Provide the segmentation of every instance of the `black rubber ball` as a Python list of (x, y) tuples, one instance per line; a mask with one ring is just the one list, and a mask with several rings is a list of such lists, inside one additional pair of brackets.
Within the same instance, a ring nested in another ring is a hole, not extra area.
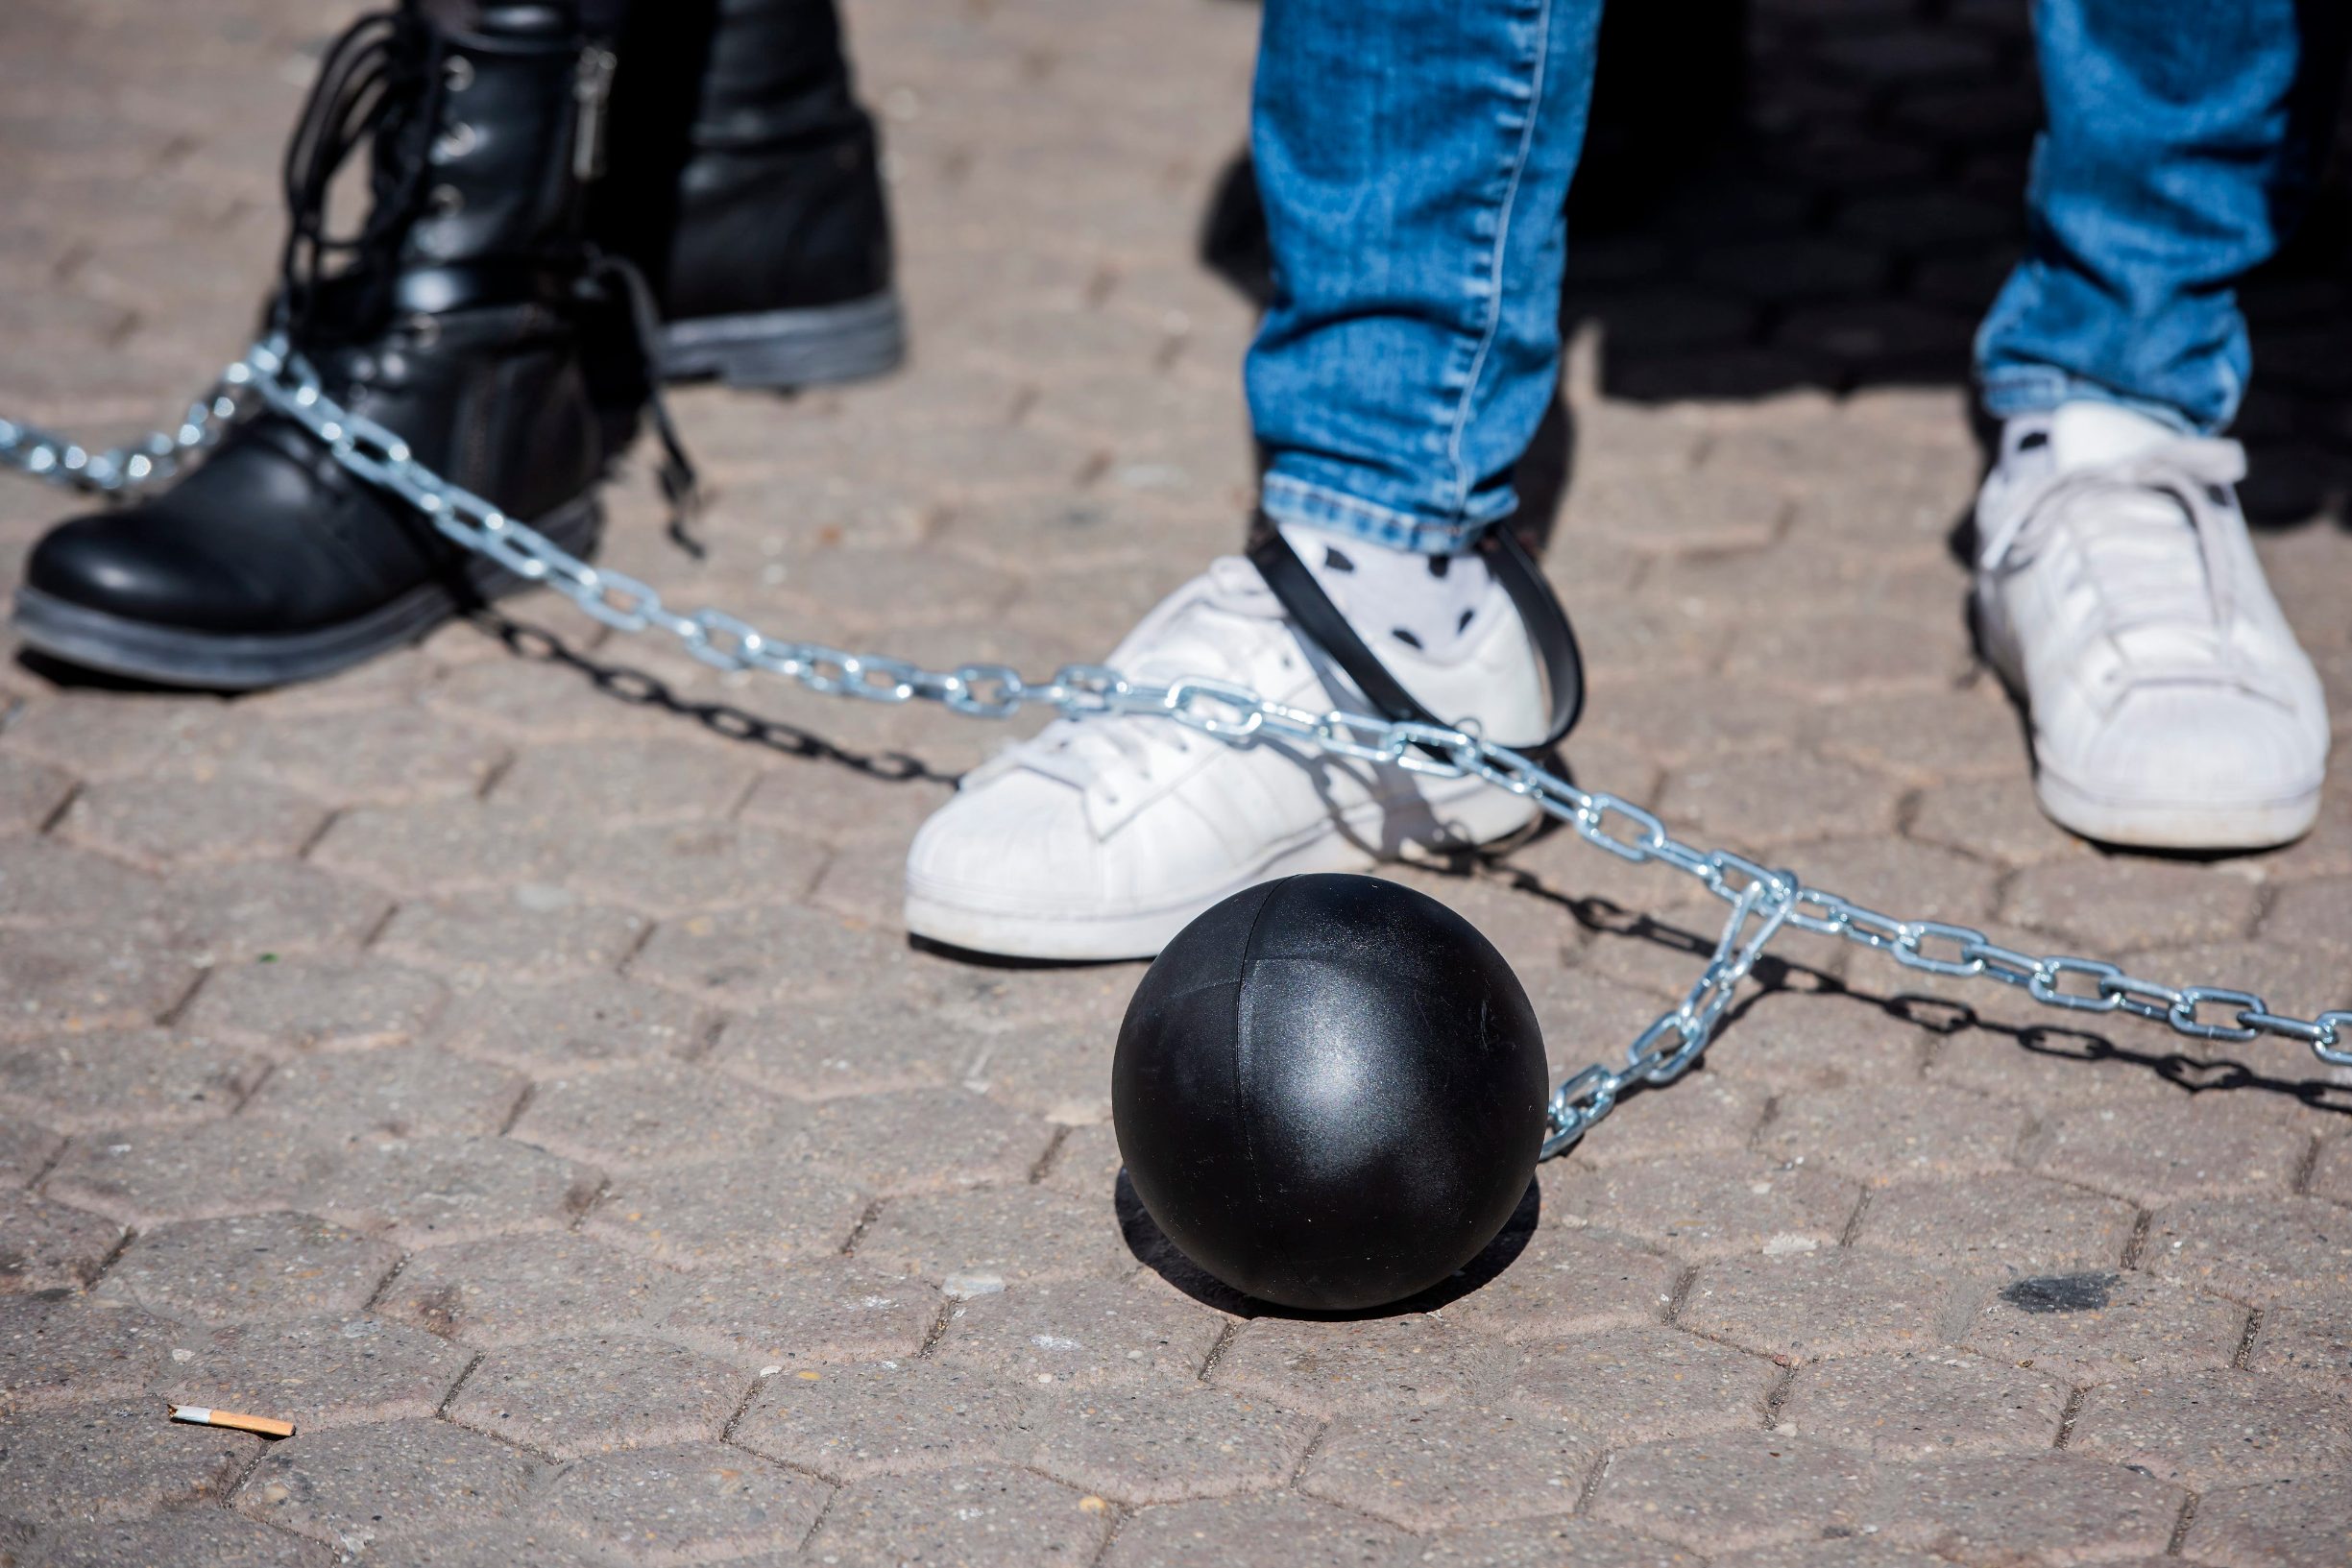
[(1141, 980), (1121, 1029), (1113, 1071), (1114, 1118), (1120, 1149), (1137, 1196), (1165, 1235), (1200, 1268), (1255, 1298), (1301, 1309), (1356, 1310), (1393, 1303), (1441, 1282), (1478, 1254), (1515, 1211), (1534, 1175), (1548, 1087), (1539, 1024), (1509, 964), (1472, 926), (1436, 900), (1394, 883), (1357, 876), (1313, 875), (1262, 883), (1215, 905), (1176, 935)]

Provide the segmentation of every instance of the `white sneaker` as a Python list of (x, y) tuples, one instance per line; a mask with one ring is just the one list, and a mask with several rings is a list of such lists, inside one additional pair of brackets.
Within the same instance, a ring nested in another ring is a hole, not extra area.
[(2266, 583), (2232, 487), (2243, 474), (2243, 450), (2234, 442), (2187, 438), (2147, 417), (2109, 404), (2082, 400), (2004, 428), (2001, 458), (1980, 491), (1976, 519), (1982, 549), (1975, 585), (1979, 627), (1989, 658), (2030, 709), (2039, 800), (2051, 818), (2090, 839), (2172, 849), (2250, 849), (2285, 843), (2306, 832), (2316, 816), (2331, 735), (2322, 687)]
[[(1363, 869), (1380, 859), (1491, 842), (1525, 828), (1539, 812), (1532, 803), (1474, 780), (1448, 780), (1324, 755), (1266, 736), (1230, 745), (1151, 716), (1060, 720), (965, 777), (956, 796), (921, 828), (909, 853), (905, 913), (911, 933), (966, 950), (1043, 959), (1106, 959), (1152, 955), (1206, 907), (1276, 875)], [(1273, 700), (1302, 708), (1368, 711), (1350, 684), (1295, 634), (1275, 598), (1247, 561), (1225, 557), (1159, 604), (1124, 640), (1108, 662), (1128, 677), (1161, 683), (1186, 673), (1237, 682)], [(1507, 593), (1493, 587), (1443, 662), (1383, 643), (1385, 663), (1428, 710), (1499, 737), (1541, 735), (1546, 717), (1542, 675)]]

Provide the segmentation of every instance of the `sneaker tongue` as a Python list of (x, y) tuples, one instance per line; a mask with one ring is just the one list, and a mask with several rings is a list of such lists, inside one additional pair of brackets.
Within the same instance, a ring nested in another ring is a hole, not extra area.
[(2113, 404), (2087, 400), (2065, 403), (2054, 412), (2049, 427), (2050, 455), (2056, 468), (2062, 471), (2123, 461), (2180, 439), (2182, 433), (2148, 416)]

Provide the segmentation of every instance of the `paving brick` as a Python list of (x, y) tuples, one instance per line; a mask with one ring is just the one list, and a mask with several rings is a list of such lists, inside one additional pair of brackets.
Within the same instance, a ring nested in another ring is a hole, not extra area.
[(1707, 1058), (1709, 1073), (1760, 1085), (1784, 1097), (1794, 1098), (1863, 1083), (1917, 1085), (1931, 1037), (1914, 1023), (1892, 1014), (1871, 1000), (1839, 990), (1804, 991), (1791, 989), (1758, 993), (1735, 1007)]
[(897, 1272), (920, 1276), (968, 1294), (1023, 1283), (1078, 1278), (1118, 1279), (1137, 1267), (1112, 1204), (1078, 1198), (1044, 1186), (1016, 1185), (891, 1198), (857, 1238), (859, 1259)]
[(1996, 778), (1961, 780), (1926, 788), (1908, 816), (1907, 835), (1924, 842), (1947, 846), (2015, 867), (2089, 854), (2083, 844), (2040, 813), (2025, 772), (2014, 767)]
[(465, 1527), (516, 1513), (548, 1471), (543, 1462), (508, 1445), (440, 1420), (402, 1420), (300, 1434), (270, 1448), (231, 1499), (231, 1506), (251, 1518), (356, 1553), (397, 1535)]
[[(1327, 1323), (1268, 1316), (1245, 1324), (1218, 1355), (1212, 1381), (1217, 1387), (1325, 1417), (1388, 1409), (1420, 1410), (1498, 1391), (1507, 1381), (1522, 1382), (1530, 1373), (1513, 1374), (1521, 1355), (1502, 1340), (1452, 1328), (1440, 1318), (1422, 1314)], [(1538, 1380), (1550, 1372), (1561, 1353), (1547, 1349), (1530, 1359)]]
[(1548, 1514), (1572, 1507), (1601, 1455), (1601, 1445), (1583, 1428), (1560, 1418), (1462, 1405), (1345, 1420), (1325, 1434), (1298, 1476), (1301, 1491), (1418, 1532), (1490, 1520)]
[(1139, 1505), (1262, 1490), (1283, 1484), (1297, 1467), (1321, 1424), (1314, 1416), (1212, 1387), (1170, 1388), (1106, 1383), (1094, 1387), (1045, 1387), (1031, 1394), (1024, 1425), (1029, 1438), (1026, 1452), (1014, 1456), (1047, 1475), (1113, 1499)]
[(382, 1142), (435, 1135), (495, 1135), (509, 1122), (528, 1084), (518, 1074), (425, 1046), (302, 1056), (279, 1064), (244, 1110), (244, 1117), (303, 1127), (319, 1138), (354, 1142)]
[(215, 968), (180, 1023), (186, 1030), (235, 1043), (279, 1049), (361, 1049), (402, 1043), (426, 1033), (447, 1003), (448, 988), (434, 976), (374, 958), (297, 958), (282, 961), (233, 963)]
[(438, 1135), (402, 1143), (353, 1146), (343, 1163), (304, 1195), (317, 1211), (357, 1229), (378, 1233), (411, 1247), (567, 1228), (594, 1198), (602, 1181), (598, 1172), (510, 1139)]
[(1684, 1266), (1627, 1240), (1579, 1228), (1544, 1226), (1532, 1230), (1510, 1228), (1465, 1270), (1484, 1282), (1439, 1309), (1445, 1320), (1454, 1326), (1512, 1339), (1564, 1337), (1661, 1319)]
[(1792, 1363), (1862, 1352), (1924, 1349), (1941, 1342), (1953, 1303), (1954, 1286), (1949, 1279), (1886, 1255), (1827, 1247), (1781, 1256), (1730, 1259), (1701, 1266), (1686, 1289), (1676, 1317), (1679, 1326)]
[(46, 1127), (0, 1116), (0, 1189), (19, 1189), (27, 1186), (49, 1168), (64, 1145), (62, 1136)]
[(516, 1563), (529, 1563), (534, 1568), (613, 1568), (619, 1559), (599, 1549), (583, 1545), (556, 1527), (504, 1522), (482, 1525), (464, 1525), (367, 1546), (364, 1560), (389, 1568), (507, 1568)]
[(218, 705), (181, 699), (167, 703), (149, 698), (76, 691), (30, 706), (9, 725), (8, 741), (11, 751), (29, 754), (82, 778), (144, 774), (189, 751), (191, 736), (201, 735)]
[(184, 1123), (214, 1120), (233, 1112), (263, 1075), (266, 1061), (249, 1052), (161, 1030), (65, 1036), (0, 1052), (0, 1103), (69, 1133), (114, 1125)]
[(2154, 1052), (2123, 1051), (2094, 1024), (2077, 1029), (2043, 1025), (2015, 1032), (2005, 1027), (1976, 1027), (1975, 1014), (1961, 1014), (1941, 1002), (1922, 1004), (1922, 1012), (1953, 1020), (1954, 1029), (1937, 1042), (1924, 1073), (1930, 1089), (1959, 1088), (2020, 1105), (2047, 1118), (2080, 1107), (2115, 1107), (2129, 1116), (2195, 1097), (2183, 1091), (2204, 1084), (2199, 1059), (2159, 1044)]
[(84, 1524), (136, 1516), (168, 1507), (190, 1506), (219, 1498), (260, 1446), (260, 1438), (223, 1430), (187, 1428), (165, 1422), (150, 1399), (80, 1404), (0, 1419), (0, 1516), (40, 1526)]
[(60, 929), (12, 930), (0, 951), (0, 1042), (146, 1025), (177, 1006), (203, 974), (184, 953), (153, 945), (133, 929)]
[(375, 703), (349, 712), (309, 713), (294, 723), (274, 715), (257, 722), (230, 723), (220, 736), (228, 759), (245, 771), (275, 779), (320, 799), (351, 806), (388, 804), (448, 797), (472, 798), (506, 760), (505, 745), (403, 703)]
[(2243, 1339), (2247, 1317), (2243, 1307), (2135, 1271), (2099, 1271), (2022, 1279), (1985, 1294), (1958, 1341), (1995, 1360), (2055, 1374), (2081, 1385), (2132, 1380), (2230, 1364)]
[(1943, 1568), (1948, 1560), (1924, 1552), (1885, 1545), (1870, 1534), (1777, 1544), (1710, 1557), (1711, 1568)]
[(963, 1066), (982, 1054), (990, 1037), (949, 1018), (918, 999), (878, 996), (783, 1008), (728, 1023), (710, 1051), (710, 1065), (768, 1089), (807, 1100), (943, 1086), (960, 1080)]
[(58, 768), (14, 754), (0, 754), (0, 833), (30, 833), (38, 832), (55, 818), (76, 787), (72, 776)]
[(573, 822), (614, 824), (637, 821), (708, 821), (724, 818), (748, 790), (755, 774), (747, 762), (699, 747), (681, 747), (666, 741), (613, 738), (587, 743), (538, 744), (524, 751), (492, 791), (491, 800), (500, 807)]
[(211, 861), (291, 856), (319, 832), (327, 818), (327, 808), (308, 796), (248, 775), (223, 774), (121, 778), (90, 784), (74, 799), (56, 830), (63, 839), (150, 869)]
[(570, 884), (596, 901), (659, 916), (769, 903), (807, 894), (826, 862), (827, 851), (810, 840), (737, 823), (700, 821), (624, 828), (602, 835), (582, 847)]
[(1102, 1560), (1104, 1568), (1352, 1568), (1360, 1564), (1392, 1562), (1410, 1542), (1401, 1532), (1327, 1505), (1288, 1493), (1168, 1504), (1143, 1508), (1124, 1522), (1110, 1550)]
[(2286, 1480), (2248, 1486), (2215, 1490), (2201, 1496), (2182, 1547), (2188, 1560), (2229, 1568), (2292, 1568), (2328, 1562), (2352, 1535), (2352, 1499), (2339, 1480)]
[(1875, 1191), (1864, 1212), (1854, 1244), (1910, 1255), (1932, 1266), (2009, 1278), (2112, 1267), (2120, 1264), (2136, 1223), (2131, 1206), (2040, 1178), (2008, 1171), (1959, 1180), (1914, 1180)]
[(628, 974), (716, 1005), (746, 1010), (837, 997), (848, 991), (890, 993), (898, 988), (909, 964), (901, 937), (827, 913), (787, 905), (694, 914), (661, 923), (628, 965)]
[(294, 1422), (300, 1431), (403, 1418), (429, 1419), (469, 1364), (469, 1355), (415, 1329), (373, 1317), (338, 1315), (245, 1324), (217, 1329), (174, 1348), (158, 1387), (174, 1403), (259, 1413)]
[(845, 1260), (780, 1269), (760, 1266), (697, 1273), (662, 1322), (665, 1329), (693, 1347), (756, 1365), (779, 1364), (789, 1368), (823, 1363), (912, 1357), (933, 1334), (943, 1301), (928, 1283), (878, 1271)]
[(331, 871), (404, 895), (430, 898), (470, 890), (555, 884), (576, 861), (580, 847), (576, 827), (538, 814), (460, 799), (396, 808), (359, 808), (339, 815), (310, 851), (309, 860)]
[(1655, 809), (1678, 828), (1757, 851), (1855, 832), (1892, 832), (1900, 791), (1889, 778), (1849, 764), (1793, 752), (1764, 771), (1741, 764), (1704, 764), (1670, 775)]
[(2305, 1132), (2225, 1104), (2177, 1098), (2145, 1106), (2087, 1108), (2051, 1120), (2023, 1151), (2026, 1167), (2154, 1209), (2175, 1199), (2234, 1193), (2285, 1193), (2310, 1149)]
[(1928, 787), (1954, 780), (2009, 778), (2017, 774), (2020, 737), (2015, 712), (2005, 701), (1922, 700), (1911, 694), (1835, 703), (1820, 714), (1821, 745), (1826, 753)]
[(2208, 867), (2139, 856), (2072, 858), (2021, 872), (2007, 888), (2002, 917), (2101, 953), (2126, 953), (2155, 947), (2227, 940), (2244, 934), (2253, 924), (2261, 892), (2254, 882), (2231, 876), (2218, 876)]
[(160, 895), (158, 879), (91, 851), (69, 847), (51, 837), (0, 839), (0, 928), (43, 928), (120, 920), (146, 911)]
[(2156, 1213), (2144, 1248), (2145, 1266), (2156, 1273), (2256, 1304), (2276, 1300), (2340, 1299), (2352, 1286), (2352, 1212), (2311, 1198), (2237, 1197), (2186, 1200)]
[(1560, 1341), (1534, 1341), (1511, 1380), (1510, 1404), (1562, 1417), (1613, 1447), (1667, 1435), (1756, 1428), (1763, 1423), (1766, 1398), (1779, 1374), (1765, 1358), (1670, 1329), (1642, 1324)]
[(2073, 1453), (1947, 1459), (1885, 1469), (1875, 1514), (1880, 1538), (1892, 1544), (1920, 1547), (1970, 1568), (1995, 1568), (2024, 1559), (2062, 1564), (2164, 1553), (2186, 1499), (2181, 1491), (2146, 1474)]
[(1968, 1096), (1923, 1093), (1917, 1085), (1864, 1085), (1782, 1098), (1757, 1144), (1760, 1151), (1788, 1160), (1811, 1162), (1874, 1187), (1908, 1178), (1970, 1175), (2005, 1169), (2028, 1124), (2025, 1115), (2012, 1107)]
[(98, 1399), (129, 1399), (153, 1386), (180, 1332), (176, 1325), (135, 1309), (66, 1291), (44, 1291), (37, 1294), (0, 1297), (0, 1406), (13, 1412)]
[(2259, 936), (2302, 946), (2341, 949), (2352, 930), (2352, 877), (2338, 876), (2318, 879), (2279, 888), (2260, 926)]
[(1398, 1568), (1480, 1565), (1484, 1568), (1546, 1568), (1565, 1561), (1581, 1568), (1696, 1568), (1703, 1558), (1677, 1546), (1589, 1520), (1555, 1517), (1469, 1526), (1425, 1537), (1395, 1559)]
[(981, 1184), (1022, 1182), (1045, 1155), (1053, 1135), (1043, 1123), (959, 1088), (827, 1099), (810, 1107), (797, 1134), (811, 1160), (884, 1194), (912, 1193)]
[(660, 1265), (588, 1239), (558, 1232), (435, 1247), (413, 1255), (376, 1303), (376, 1312), (472, 1346), (500, 1346), (547, 1338), (570, 1339), (635, 1326), (665, 1306), (675, 1292), (676, 1275)]
[(1843, 1357), (1799, 1370), (1775, 1423), (1775, 1431), (1799, 1434), (1850, 1447), (1880, 1460), (1915, 1460), (1958, 1454), (2039, 1452), (2049, 1448), (2059, 1432), (2071, 1391), (2065, 1379), (2049, 1369), (2025, 1370), (1960, 1352), (1925, 1349)]
[(2340, 1301), (2307, 1308), (2291, 1307), (2276, 1308), (2265, 1313), (2245, 1364), (2248, 1371), (2286, 1378), (2324, 1390), (2352, 1391), (2352, 1310)]
[(1770, 1097), (1760, 1086), (1730, 1079), (1703, 1070), (1676, 1081), (1671, 1092), (1630, 1095), (1612, 1113), (1606, 1125), (1588, 1136), (1578, 1145), (1580, 1162), (1598, 1169), (1621, 1162), (1706, 1152), (1728, 1152), (1744, 1148), (1764, 1118)]
[(470, 1376), (449, 1407), (450, 1420), (561, 1459), (637, 1447), (716, 1439), (751, 1389), (752, 1376), (734, 1364), (658, 1339), (611, 1334), (551, 1339), (494, 1350)]
[(2307, 1181), (2307, 1190), (2311, 1194), (2352, 1206), (2352, 1137), (2328, 1140), (2320, 1146)]
[(84, 1212), (21, 1192), (0, 1194), (0, 1292), (17, 1292), (85, 1286), (92, 1281), (123, 1235), (123, 1226), (108, 1218)]
[[(934, 1355), (941, 1364), (985, 1371), (1018, 1387), (1066, 1385), (1087, 1387), (1138, 1380), (1170, 1388), (1197, 1379), (1231, 1319), (1175, 1291), (1099, 1281), (1065, 1281), (1021, 1285), (955, 1302), (948, 1311), (945, 1335)], [(1314, 1411), (1317, 1404), (1256, 1388), (1245, 1379), (1241, 1386), (1279, 1402)]]
[(304, 953), (354, 952), (381, 924), (393, 905), (380, 891), (306, 863), (290, 861), (250, 861), (197, 867), (174, 872), (161, 889), (158, 914), (182, 942), (212, 966)]
[(809, 1534), (833, 1493), (825, 1484), (747, 1458), (740, 1450), (709, 1442), (590, 1458), (566, 1468), (549, 1488), (539, 1515), (544, 1524), (570, 1531), (586, 1543), (645, 1568), (661, 1568), (793, 1549)]
[(38, 1560), (46, 1568), (136, 1568), (166, 1561), (203, 1562), (209, 1568), (327, 1568), (336, 1560), (333, 1552), (322, 1543), (303, 1540), (218, 1510), (180, 1510), (147, 1519), (132, 1519), (42, 1532), (38, 1544)]
[(508, 890), (467, 893), (400, 906), (376, 942), (379, 949), (390, 956), (473, 985), (497, 977), (547, 982), (571, 976), (610, 973), (644, 940), (643, 917), (588, 903), (564, 889), (523, 882)]
[(599, 975), (543, 988), (498, 986), (464, 994), (450, 1007), (438, 1036), (457, 1052), (540, 1074), (557, 1075), (640, 1061), (658, 1061), (694, 1054), (715, 1026), (715, 1015), (667, 992)]
[(2121, 1379), (2091, 1390), (2074, 1421), (2070, 1446), (2074, 1451), (2114, 1460), (2170, 1483), (2201, 1490), (2293, 1477), (2314, 1477), (2352, 1468), (2352, 1427), (2340, 1399), (2283, 1380), (2219, 1368), (2165, 1378)]
[(109, 1130), (76, 1136), (44, 1184), (44, 1192), (61, 1201), (143, 1229), (170, 1220), (258, 1214), (295, 1207), (299, 1198), (338, 1162), (339, 1154), (298, 1130), (260, 1122), (240, 1125), (232, 1138), (208, 1125)]
[(1612, 1454), (1602, 1472), (1590, 1508), (1592, 1517), (1699, 1550), (1719, 1551), (1854, 1531), (1861, 1525), (1874, 1479), (1869, 1462), (1847, 1450), (1805, 1435), (1757, 1432), (1731, 1432), (1704, 1437), (1656, 1442)]
[(512, 1131), (513, 1137), (618, 1172), (705, 1160), (750, 1150), (776, 1149), (795, 1132), (801, 1113), (770, 1097), (696, 1066), (650, 1061), (621, 1069), (542, 1079)]
[(1000, 1466), (973, 1466), (916, 1477), (890, 1477), (862, 1482), (837, 1495), (809, 1544), (808, 1556), (815, 1562), (850, 1564), (950, 1561), (972, 1568), (1029, 1568), (1032, 1564), (1089, 1561), (1106, 1534), (1108, 1510), (1100, 1500), (1020, 1470)]
[(1851, 1183), (1806, 1167), (1788, 1166), (1741, 1153), (1626, 1164), (1597, 1172), (1575, 1172), (1561, 1194), (1560, 1219), (1618, 1230), (1693, 1261), (1775, 1249), (1784, 1251), (1836, 1243), (1854, 1211), (1859, 1192)]
[(142, 1231), (109, 1270), (99, 1292), (102, 1297), (200, 1324), (357, 1316), (400, 1258), (398, 1248), (310, 1215), (279, 1212), (158, 1225)]
[(967, 1367), (892, 1360), (859, 1365), (806, 1367), (766, 1377), (731, 1436), (740, 1446), (834, 1481), (852, 1482), (885, 1474), (973, 1464), (996, 1459), (1019, 1437), (1022, 1413), (1020, 1391), (994, 1376)]
[(705, 1165), (627, 1174), (615, 1183), (589, 1216), (584, 1228), (590, 1233), (679, 1268), (701, 1268), (754, 1261), (780, 1262), (830, 1257), (840, 1252), (873, 1201), (870, 1194), (826, 1172), (764, 1156), (747, 1156)]

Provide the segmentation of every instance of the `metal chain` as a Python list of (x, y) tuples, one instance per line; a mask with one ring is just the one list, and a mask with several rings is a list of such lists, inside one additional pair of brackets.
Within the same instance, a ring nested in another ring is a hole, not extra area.
[(189, 404), (176, 429), (153, 432), (138, 441), (105, 451), (93, 451), (67, 438), (0, 416), (0, 464), (63, 488), (111, 497), (125, 496), (176, 476), (190, 454), (209, 448), (251, 407), (256, 365), (251, 355), (229, 366), (209, 391)]
[[(1654, 813), (1605, 791), (1585, 791), (1526, 756), (1457, 728), (1279, 705), (1232, 681), (1185, 676), (1164, 686), (1132, 681), (1101, 664), (1065, 664), (1050, 681), (1031, 683), (1009, 665), (972, 663), (940, 672), (896, 659), (774, 638), (718, 610), (672, 611), (650, 584), (587, 563), (417, 462), (397, 433), (340, 407), (282, 338), (271, 338), (230, 368), (201, 411), (246, 392), (311, 432), (348, 470), (407, 500), (457, 546), (494, 560), (521, 578), (547, 584), (594, 619), (622, 632), (664, 631), (709, 666), (779, 675), (819, 694), (889, 704), (931, 700), (968, 716), (1003, 719), (1038, 708), (1074, 719), (1111, 715), (1153, 715), (1227, 743), (1277, 736), (1335, 756), (1443, 778), (1476, 778), (1534, 803), (1594, 847), (1630, 863), (1661, 865), (1688, 876), (1733, 908), (1711, 962), (1685, 1000), (1642, 1032), (1618, 1069), (1596, 1063), (1564, 1080), (1549, 1099), (1545, 1158), (1570, 1147), (1634, 1085), (1668, 1083), (1699, 1061), (1741, 981), (1782, 928), (1844, 938), (1925, 975), (2000, 981), (2053, 1008), (2085, 1013), (2129, 1012), (2199, 1041), (2247, 1042), (2266, 1035), (2305, 1044), (2331, 1066), (2352, 1067), (2352, 1009), (2304, 1018), (2277, 1013), (2257, 994), (2215, 985), (2171, 986), (2135, 977), (2101, 959), (2017, 953), (1970, 926), (1888, 916), (1725, 850), (1699, 850), (1672, 836)], [(69, 470), (18, 465), (58, 482), (108, 489), (102, 479), (60, 477)], [(205, 441), (171, 442), (170, 460), (209, 441)]]

